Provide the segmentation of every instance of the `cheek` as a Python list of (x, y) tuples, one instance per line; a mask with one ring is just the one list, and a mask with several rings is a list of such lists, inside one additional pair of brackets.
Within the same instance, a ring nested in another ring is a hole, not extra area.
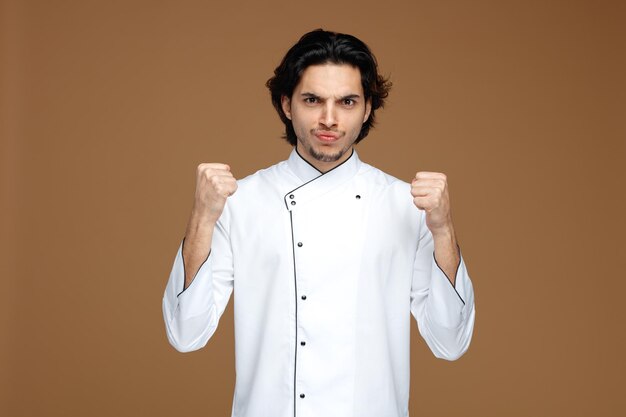
[(305, 109), (300, 109), (296, 111), (292, 111), (292, 122), (295, 127), (297, 125), (306, 127), (312, 124), (314, 125), (316, 123), (317, 119), (315, 115), (312, 111), (308, 111)]
[(350, 124), (354, 130), (360, 130), (364, 122), (363, 117), (364, 119), (364, 112), (360, 111), (362, 112), (355, 112), (355, 114), (351, 115)]

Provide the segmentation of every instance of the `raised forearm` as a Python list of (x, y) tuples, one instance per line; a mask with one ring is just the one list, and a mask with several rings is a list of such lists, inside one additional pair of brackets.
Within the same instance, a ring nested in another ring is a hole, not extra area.
[(460, 261), (460, 256), (455, 234), (453, 228), (433, 234), (434, 246), (434, 254), (437, 264), (442, 270), (450, 281), (454, 287), (456, 280), (456, 274)]
[(194, 204), (187, 227), (182, 254), (185, 267), (185, 279), (184, 290), (190, 285), (199, 269), (209, 255), (215, 226), (224, 208), (227, 198), (233, 194), (237, 188), (236, 180), (231, 173), (229, 165), (218, 163), (205, 163), (199, 165), (197, 169), (196, 186)]
[(411, 192), (415, 206), (425, 211), (426, 224), (433, 236), (435, 257), (437, 263), (454, 287), (456, 279), (456, 272), (460, 262), (460, 256), (451, 217), (447, 178), (445, 174), (433, 172), (418, 172), (411, 184)]
[(188, 223), (184, 241), (182, 253), (185, 267), (185, 280), (184, 289), (186, 289), (192, 282), (200, 267), (206, 260), (209, 255), (212, 241), (213, 232), (216, 224), (214, 220), (193, 212)]

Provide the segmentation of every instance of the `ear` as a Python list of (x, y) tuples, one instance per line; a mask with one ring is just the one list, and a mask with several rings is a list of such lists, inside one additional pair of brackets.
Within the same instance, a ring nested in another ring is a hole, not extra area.
[(365, 112), (363, 120), (363, 123), (365, 123), (368, 119), (370, 115), (371, 111), (371, 99), (372, 98), (368, 99), (366, 103)]
[(281, 103), (282, 109), (288, 119), (291, 120), (291, 99), (284, 95), (281, 98)]

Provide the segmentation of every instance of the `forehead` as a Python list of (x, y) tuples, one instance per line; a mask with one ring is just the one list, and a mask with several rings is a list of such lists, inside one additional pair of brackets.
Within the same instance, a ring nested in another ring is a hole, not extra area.
[(305, 69), (298, 84), (295, 89), (294, 93), (312, 93), (322, 96), (345, 96), (353, 94), (363, 95), (360, 70), (356, 67), (346, 64), (339, 64), (327, 63), (319, 65), (311, 65)]

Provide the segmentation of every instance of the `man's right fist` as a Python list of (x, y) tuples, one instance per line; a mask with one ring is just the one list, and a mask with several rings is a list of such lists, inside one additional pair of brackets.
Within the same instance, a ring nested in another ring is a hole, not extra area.
[(224, 208), (227, 198), (234, 194), (237, 189), (237, 183), (228, 165), (219, 163), (203, 163), (198, 166), (197, 171), (195, 197), (193, 210), (194, 214), (211, 222), (217, 222)]

